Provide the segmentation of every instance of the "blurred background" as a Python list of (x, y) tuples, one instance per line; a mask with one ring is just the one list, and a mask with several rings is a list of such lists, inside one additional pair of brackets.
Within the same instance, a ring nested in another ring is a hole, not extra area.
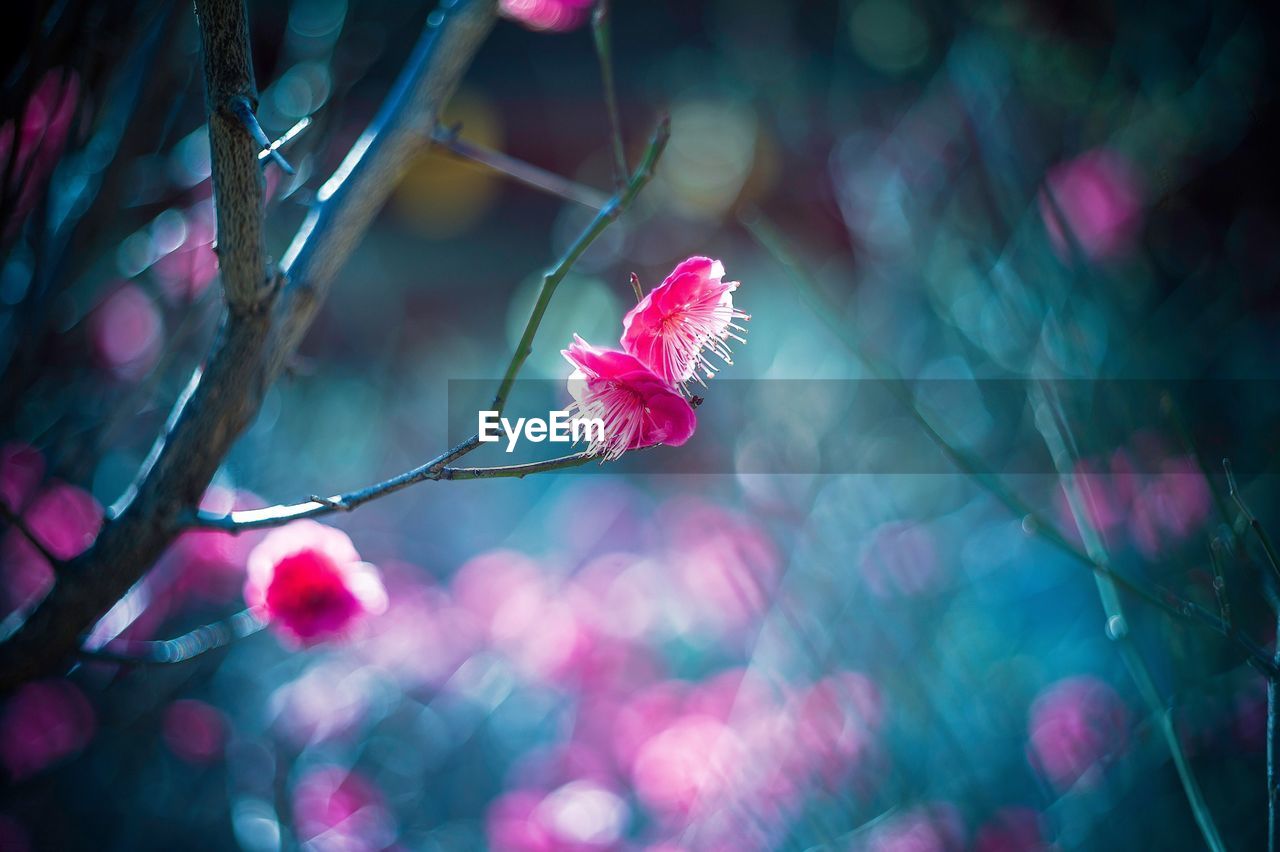
[[(1280, 272), (1276, 20), (1247, 3), (1186, 0), (1152, 3), (709, 0), (614, 0), (613, 37), (622, 122), (633, 164), (660, 114), (670, 113), (673, 137), (652, 184), (574, 269), (553, 301), (523, 376), (561, 382), (570, 335), (615, 344), (633, 270), (650, 288), (689, 254), (721, 258), (752, 321), (732, 367), (705, 391), (698, 435), (686, 448), (645, 451), (624, 467), (499, 481), (426, 483), (325, 522), (341, 528), (385, 579), (391, 606), (350, 640), (296, 652), (265, 631), (176, 666), (90, 664), (20, 689), (0, 706), (0, 849), (633, 850), (961, 850), (1133, 849), (1264, 848), (1267, 826), (1266, 683), (1236, 644), (1095, 578), (1080, 553), (1230, 621), (1250, 643), (1273, 648), (1275, 618), (1265, 556), (1228, 493), (1219, 455), (1239, 456), (1243, 500), (1275, 534), (1276, 369)], [(0, 496), (60, 558), (83, 551), (133, 475), (213, 334), (220, 313), (199, 46), (192, 10), (181, 4), (66, 1), (7, 9), (0, 125)], [(593, 213), (437, 150), (424, 151), (347, 265), (294, 363), (224, 465), (205, 503), (215, 512), (355, 489), (424, 462), (446, 448), (451, 382), (496, 380), (514, 349), (540, 277)], [(270, 250), (279, 257), (322, 183), (375, 111), (432, 9), (430, 1), (256, 0), (250, 5), (261, 122), (272, 139), (311, 117), (286, 151), (297, 177), (268, 166)], [(591, 35), (580, 2), (510, 3), (445, 115), (466, 138), (607, 192), (611, 182), (609, 128)], [(97, 630), (101, 638), (167, 638), (241, 609), (246, 557), (262, 534), (186, 533)], [(7, 523), (0, 544), (5, 613), (48, 589), (49, 563)], [(1059, 395), (1063, 382), (1141, 381), (1144, 394)], [(825, 468), (819, 445), (833, 440), (859, 463)], [(863, 379), (903, 392), (860, 395)]]

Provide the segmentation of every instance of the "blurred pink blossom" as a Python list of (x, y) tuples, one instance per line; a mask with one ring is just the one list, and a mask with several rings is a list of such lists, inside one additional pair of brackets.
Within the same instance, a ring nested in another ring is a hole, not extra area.
[(178, 247), (158, 258), (151, 268), (160, 281), (169, 299), (180, 303), (192, 300), (201, 295), (217, 274), (217, 261), (213, 246), (215, 234), (215, 220), (212, 199), (207, 199), (192, 206), (182, 213), (186, 236)]
[(974, 852), (1048, 852), (1055, 848), (1044, 839), (1043, 824), (1040, 814), (1031, 808), (1021, 807), (1007, 807), (998, 811), (978, 829), (973, 846)]
[(335, 766), (323, 766), (309, 771), (297, 782), (293, 795), (294, 820), (299, 839), (310, 849), (320, 852), (371, 852), (386, 849), (394, 840), (398, 830), (379, 789), (360, 773)]
[(862, 550), (859, 564), (861, 575), (870, 591), (878, 597), (921, 594), (936, 589), (942, 578), (942, 569), (934, 538), (927, 526), (916, 522), (896, 521), (880, 525), (870, 535)]
[(21, 513), (43, 479), (45, 466), (43, 456), (38, 450), (25, 444), (17, 443), (9, 443), (0, 448), (0, 499), (9, 510), (16, 513)]
[(656, 528), (661, 530), (669, 564), (682, 593), (680, 603), (693, 607), (698, 626), (713, 633), (730, 636), (754, 624), (767, 607), (778, 576), (779, 558), (775, 544), (763, 529), (740, 514), (701, 499), (683, 498), (666, 502), (657, 513)]
[(661, 284), (645, 295), (623, 318), (622, 347), (670, 385), (681, 385), (693, 378), (700, 383), (717, 373), (718, 366), (707, 358), (707, 353), (714, 354), (726, 364), (733, 364), (727, 342), (732, 339), (744, 342), (745, 328), (735, 322), (750, 319), (746, 313), (734, 307), (732, 295), (740, 283), (723, 281), (725, 271), (721, 262), (704, 257), (691, 257), (679, 264)]
[[(60, 559), (70, 559), (85, 551), (93, 542), (101, 526), (103, 509), (90, 494), (72, 485), (52, 482), (36, 495), (22, 515), (28, 529), (52, 555)], [(3, 538), (4, 578), (7, 600), (11, 608), (20, 607), (44, 594), (53, 583), (53, 568), (21, 531), (11, 527)]]
[(690, 404), (666, 382), (629, 353), (608, 349), (597, 349), (575, 334), (573, 343), (561, 353), (575, 369), (568, 379), (569, 390), (575, 401), (569, 410), (573, 416), (589, 419), (599, 418), (604, 423), (604, 437), (591, 437), (588, 451), (610, 460), (617, 459), (626, 451), (661, 444), (680, 446), (692, 436), (696, 427), (696, 417)]
[(226, 722), (221, 712), (210, 704), (192, 699), (181, 699), (170, 704), (163, 715), (162, 728), (165, 743), (174, 754), (188, 763), (199, 764), (213, 762), (221, 757), (226, 737)]
[(250, 553), (244, 595), (246, 603), (269, 621), (289, 643), (308, 645), (325, 639), (344, 636), (367, 614), (381, 614), (387, 607), (387, 596), (377, 571), (372, 565), (362, 562), (349, 537), (343, 532), (309, 520), (301, 520), (275, 530), (263, 539)]
[(693, 714), (682, 717), (643, 744), (637, 753), (632, 770), (632, 782), (637, 797), (660, 818), (678, 823), (699, 815), (703, 808), (717, 810), (725, 805), (750, 758), (740, 737), (730, 726), (711, 716)]
[(80, 92), (78, 74), (67, 69), (55, 68), (48, 71), (36, 86), (20, 113), (21, 126), (17, 136), (15, 152), (15, 124), (11, 119), (0, 126), (0, 163), (13, 162), (13, 172), (5, 175), (11, 192), (16, 194), (13, 223), (18, 224), (35, 203), (43, 186), (59, 160), (72, 127)]
[(863, 842), (853, 847), (864, 852), (953, 852), (965, 849), (965, 828), (962, 818), (954, 806), (947, 803), (937, 803), (911, 809), (893, 816), (873, 827)]
[(566, 31), (574, 29), (585, 23), (590, 16), (594, 0), (501, 0), (500, 8), (503, 15), (522, 24), (530, 29), (545, 31)]
[(95, 350), (102, 362), (118, 376), (128, 379), (137, 379), (146, 374), (155, 363), (161, 350), (163, 322), (156, 305), (143, 289), (136, 284), (126, 283), (119, 287), (104, 300), (92, 314), (89, 327)]
[[(1040, 212), (1053, 246), (1061, 257), (1070, 255), (1070, 239), (1074, 239), (1086, 256), (1093, 260), (1104, 260), (1119, 254), (1130, 246), (1137, 235), (1142, 215), (1142, 193), (1131, 165), (1115, 151), (1099, 148), (1054, 166), (1046, 174), (1046, 188), (1039, 196)], [(1070, 236), (1065, 233), (1057, 211), (1065, 220)]]
[(46, 680), (29, 683), (19, 688), (9, 699), (0, 716), (0, 758), (13, 779), (23, 779), (41, 771), (50, 765), (81, 750), (93, 737), (96, 726), (93, 708), (78, 688), (66, 680)]
[(486, 821), (489, 844), (493, 852), (594, 852), (615, 848), (626, 830), (630, 815), (627, 803), (617, 792), (595, 781), (574, 779), (545, 794), (537, 790), (518, 790), (503, 795), (490, 806)]
[(789, 762), (797, 769), (811, 772), (829, 786), (837, 785), (862, 765), (875, 745), (884, 718), (884, 702), (879, 689), (871, 679), (859, 672), (843, 671), (824, 678), (792, 698), (791, 713), (795, 725), (796, 749), (789, 753)]
[(1107, 683), (1090, 676), (1075, 676), (1060, 680), (1043, 690), (1035, 699), (1030, 709), (1028, 755), (1031, 764), (1059, 790), (1064, 790), (1078, 783), (1093, 784), (1098, 780), (1101, 763), (1124, 748), (1127, 742), (1128, 712), (1121, 699)]

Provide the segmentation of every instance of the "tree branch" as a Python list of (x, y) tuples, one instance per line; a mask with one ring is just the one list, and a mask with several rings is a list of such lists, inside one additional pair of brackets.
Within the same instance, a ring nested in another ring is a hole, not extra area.
[[(397, 476), (356, 491), (324, 498), (311, 498), (301, 503), (234, 512), (219, 516), (192, 510), (182, 519), (185, 526), (236, 532), (283, 525), (295, 520), (351, 510), (367, 502), (427, 480), (492, 478), (507, 476), (521, 477), (533, 473), (585, 463), (587, 457), (571, 456), (531, 464), (496, 468), (447, 468), (450, 464), (480, 446), (479, 436), (473, 436), (426, 463)], [(519, 344), (509, 363), (493, 404), (494, 409), (501, 411), (514, 380), (532, 349), (532, 341), (556, 288), (576, 261), (605, 229), (623, 213), (651, 178), (670, 135), (669, 121), (664, 118), (656, 129), (640, 165), (622, 190), (607, 203), (552, 268), (544, 274), (543, 284)]]
[(201, 626), (173, 639), (163, 640), (118, 640), (98, 648), (80, 649), (79, 656), (85, 659), (133, 664), (174, 664), (188, 661), (210, 651), (224, 647), (237, 640), (255, 634), (268, 625), (251, 610), (245, 609), (223, 620)]
[(628, 172), (613, 72), (609, 0), (597, 0), (597, 4), (592, 16), (593, 40), (599, 63), (606, 108), (610, 126), (614, 165), (615, 184), (621, 188)]
[(498, 172), (521, 184), (598, 211), (606, 206), (609, 199), (604, 193), (507, 155), (459, 139), (457, 128), (438, 127), (433, 135), (433, 143), (462, 159), (476, 163)]
[(264, 224), (265, 184), (257, 154), (263, 146), (253, 132), (263, 135), (253, 114), (259, 100), (251, 60), (247, 11), (243, 0), (196, 0), (195, 4), (203, 51), (210, 146), (217, 224), (217, 251), (227, 306), (232, 314), (256, 313), (266, 306), (273, 295), (266, 267)]
[[(219, 240), (224, 249), (223, 273), (228, 291), (229, 311), (204, 368), (196, 371), (132, 486), (117, 504), (93, 546), (66, 566), (47, 597), (0, 647), (0, 692), (58, 668), (76, 655), (81, 637), (155, 562), (197, 504), (233, 442), (255, 417), (267, 387), (278, 376), (315, 317), (328, 286), (404, 170), (413, 149), (429, 139), (439, 111), (489, 31), (496, 16), (496, 0), (456, 0), (445, 11), (433, 14), (412, 57), (372, 124), (318, 196), (319, 205), (298, 233), (286, 259), (290, 280), (271, 310), (244, 310), (246, 294), (279, 291), (274, 280), (264, 288), (265, 263), (255, 271), (244, 262), (256, 243), (223, 232), (259, 209), (252, 191), (239, 191), (247, 176), (240, 167), (214, 166), (214, 190), (219, 209)], [(231, 29), (203, 35), (208, 55), (211, 138), (232, 144), (213, 148), (214, 158), (250, 156), (254, 183), (261, 180), (257, 145), (240, 124), (223, 124), (227, 117), (214, 109), (222, 96), (248, 95), (241, 87), (250, 84), (247, 38), (238, 38), (244, 20), (233, 21), (228, 0), (202, 2), (201, 29), (218, 24)]]

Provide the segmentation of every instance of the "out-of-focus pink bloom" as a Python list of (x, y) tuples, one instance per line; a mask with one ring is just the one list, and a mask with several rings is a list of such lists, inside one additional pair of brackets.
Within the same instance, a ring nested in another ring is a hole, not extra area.
[[(159, 254), (150, 268), (161, 284), (170, 302), (186, 303), (199, 297), (217, 273), (217, 260), (213, 247), (216, 231), (213, 202), (211, 196), (182, 211), (171, 210), (157, 218), (150, 228), (152, 251)], [(161, 234), (155, 233), (162, 221), (166, 226)]]
[(696, 417), (690, 404), (667, 383), (632, 355), (618, 350), (597, 349), (575, 335), (573, 344), (561, 353), (575, 369), (568, 381), (569, 390), (575, 401), (571, 411), (578, 417), (603, 420), (604, 437), (592, 436), (588, 451), (609, 460), (617, 459), (626, 451), (659, 444), (682, 445), (691, 437), (696, 427)]
[(1033, 766), (1061, 791), (1077, 783), (1096, 783), (1099, 764), (1126, 745), (1128, 713), (1121, 699), (1109, 685), (1091, 676), (1076, 676), (1063, 679), (1049, 686), (1037, 696), (1030, 709), (1028, 756)]
[(859, 770), (874, 746), (884, 716), (883, 697), (872, 680), (859, 672), (845, 671), (828, 676), (792, 698), (791, 712), (798, 748), (789, 755), (789, 763), (798, 764), (797, 769), (814, 773), (829, 785), (836, 784), (853, 772)]
[(500, 7), (502, 14), (533, 30), (562, 32), (574, 29), (586, 22), (590, 15), (594, 0), (502, 0)]
[(90, 332), (97, 354), (104, 364), (116, 374), (127, 379), (139, 379), (154, 365), (161, 349), (163, 321), (152, 299), (136, 284), (125, 284), (117, 289), (94, 311), (90, 321)]
[[(1113, 453), (1108, 472), (1100, 472), (1098, 465), (1083, 461), (1077, 465), (1075, 483), (1088, 522), (1114, 544), (1115, 533), (1127, 531), (1130, 543), (1147, 557), (1154, 557), (1180, 543), (1200, 528), (1209, 513), (1211, 497), (1203, 475), (1193, 458), (1182, 456), (1169, 456), (1160, 439), (1138, 433), (1133, 439), (1130, 447)], [(1057, 496), (1058, 509), (1070, 530), (1077, 529), (1064, 486)], [(1156, 473), (1136, 473), (1136, 455), (1148, 469)]]
[(13, 223), (17, 224), (34, 205), (44, 184), (59, 160), (71, 129), (79, 96), (79, 79), (77, 73), (56, 67), (45, 74), (24, 106), (21, 115), (21, 126), (15, 144), (15, 123), (9, 120), (0, 127), (0, 163), (13, 162), (14, 171), (4, 176), (10, 182), (10, 190), (16, 193)]
[(397, 677), (403, 683), (410, 686), (437, 687), (446, 682), (469, 657), (479, 649), (487, 637), (474, 614), (460, 603), (445, 589), (423, 582), (423, 572), (420, 568), (392, 563), (381, 565), (390, 600), (387, 611), (370, 626), (368, 638), (359, 644), (358, 653), (365, 659)]
[(918, 523), (896, 521), (882, 524), (873, 531), (862, 550), (860, 561), (861, 574), (869, 590), (878, 597), (919, 594), (935, 589), (941, 578), (942, 571), (933, 535), (926, 526)]
[(1094, 260), (1103, 260), (1119, 254), (1132, 243), (1140, 225), (1142, 201), (1140, 187), (1130, 165), (1117, 153), (1104, 149), (1095, 149), (1051, 168), (1046, 175), (1047, 193), (1042, 190), (1039, 200), (1040, 212), (1053, 245), (1061, 257), (1070, 254), (1069, 238), (1062, 227), (1057, 211), (1061, 212), (1071, 235), (1087, 257)]
[(42, 480), (45, 466), (42, 454), (37, 450), (25, 444), (11, 443), (0, 448), (0, 499), (9, 510), (20, 514)]
[(555, 847), (547, 829), (534, 815), (542, 800), (542, 792), (534, 790), (518, 790), (505, 793), (490, 804), (486, 817), (486, 832), (489, 848), (495, 852), (553, 852)]
[[(173, 597), (179, 600), (192, 596), (209, 602), (222, 602), (231, 598), (244, 583), (245, 566), (250, 552), (263, 535), (252, 531), (238, 534), (206, 529), (186, 531), (176, 539), (164, 556), (163, 563), (172, 584)], [(200, 507), (203, 511), (220, 516), (235, 510), (250, 508), (261, 504), (257, 497), (250, 493), (211, 485), (202, 499)]]
[(750, 319), (746, 313), (734, 307), (732, 295), (740, 282), (723, 282), (724, 268), (720, 261), (704, 257), (692, 257), (679, 264), (663, 283), (647, 294), (623, 318), (622, 347), (670, 385), (680, 385), (692, 379), (702, 383), (719, 369), (706, 355), (711, 352), (727, 364), (733, 364), (728, 340), (744, 342), (745, 328), (734, 321)]
[(397, 829), (381, 793), (373, 783), (358, 773), (335, 766), (325, 766), (310, 771), (298, 782), (293, 795), (294, 818), (298, 836), (307, 848), (325, 852), (372, 852), (385, 849), (395, 840)]
[(669, 500), (658, 512), (656, 528), (662, 531), (667, 563), (672, 567), (682, 596), (669, 605), (676, 607), (692, 607), (695, 621), (692, 627), (730, 638), (751, 626), (766, 609), (778, 576), (779, 564), (777, 549), (767, 532), (741, 515), (709, 502), (694, 498)]
[(303, 645), (345, 635), (366, 614), (381, 614), (387, 607), (386, 593), (376, 569), (361, 560), (349, 537), (343, 532), (309, 520), (301, 520), (272, 532), (250, 553), (244, 596), (247, 604), (270, 622), (287, 640)]
[(574, 779), (545, 794), (533, 789), (516, 790), (499, 797), (489, 808), (486, 821), (489, 848), (497, 852), (594, 852), (614, 848), (625, 832), (630, 815), (626, 801), (611, 788), (592, 780)]
[(589, 780), (573, 780), (550, 792), (536, 807), (534, 817), (545, 826), (557, 849), (567, 852), (586, 852), (612, 848), (623, 835), (629, 819), (629, 809), (624, 799), (608, 787)]
[(325, 659), (310, 667), (296, 679), (287, 682), (273, 692), (268, 703), (278, 731), (295, 745), (306, 746), (343, 737), (355, 730), (368, 716), (379, 686), (374, 670), (347, 657)]
[(165, 741), (171, 751), (184, 761), (194, 764), (208, 763), (216, 760), (221, 756), (226, 736), (226, 722), (221, 712), (205, 702), (184, 698), (170, 704), (163, 716), (162, 728)]
[(54, 763), (79, 751), (92, 739), (96, 725), (92, 707), (83, 694), (72, 684), (63, 680), (47, 680), (25, 684), (10, 698), (0, 717), (0, 758), (13, 779), (29, 777)]
[(1158, 555), (1189, 536), (1203, 523), (1210, 510), (1211, 498), (1205, 478), (1193, 459), (1184, 457), (1166, 460), (1161, 466), (1163, 471), (1147, 480), (1134, 500), (1129, 532), (1140, 552), (1149, 557)]
[[(101, 526), (103, 515), (102, 508), (92, 496), (79, 487), (54, 482), (38, 494), (22, 514), (29, 531), (58, 559), (70, 559), (85, 551), (93, 542)], [(46, 592), (53, 582), (53, 569), (32, 543), (18, 529), (10, 528), (3, 540), (4, 578), (9, 604), (13, 607), (21, 607)]]
[(964, 849), (965, 831), (963, 820), (953, 805), (941, 803), (914, 808), (896, 815), (877, 825), (867, 834), (865, 842), (854, 847), (865, 852), (954, 852)]
[(633, 787), (638, 798), (655, 813), (666, 820), (677, 822), (698, 816), (705, 808), (715, 811), (721, 808), (748, 767), (751, 758), (738, 734), (728, 725), (710, 716), (688, 714), (640, 746), (632, 771)]
[(458, 570), (453, 582), (454, 593), (460, 603), (471, 610), (493, 646), (513, 662), (527, 676), (544, 680), (558, 680), (568, 674), (578, 655), (588, 649), (593, 636), (578, 619), (570, 603), (536, 562), (515, 551), (495, 550), (471, 559)]
[(1042, 821), (1038, 812), (1026, 807), (1009, 807), (997, 811), (989, 821), (979, 828), (973, 846), (974, 852), (1049, 852), (1053, 847), (1044, 839)]

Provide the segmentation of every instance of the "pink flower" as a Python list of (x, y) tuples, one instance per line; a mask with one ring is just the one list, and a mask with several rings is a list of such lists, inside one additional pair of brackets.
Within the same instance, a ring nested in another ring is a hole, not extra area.
[(724, 269), (721, 262), (704, 257), (692, 257), (679, 264), (663, 283), (646, 295), (623, 319), (622, 347), (673, 386), (693, 379), (703, 384), (703, 378), (711, 378), (718, 369), (707, 357), (706, 352), (713, 353), (727, 364), (733, 364), (727, 341), (731, 339), (745, 343), (745, 329), (734, 321), (750, 319), (747, 314), (733, 306), (732, 294), (740, 283), (723, 281)]
[(518, 22), (531, 29), (543, 31), (566, 31), (574, 29), (586, 22), (589, 16), (594, 0), (502, 0), (500, 7), (503, 15)]
[(326, 638), (342, 636), (366, 613), (379, 614), (387, 608), (387, 596), (376, 569), (362, 561), (346, 533), (308, 520), (302, 520), (272, 532), (250, 554), (244, 596), (248, 605), (273, 624), (290, 641), (303, 645), (313, 644)]
[(317, 850), (340, 850), (344, 852), (371, 852), (387, 848), (395, 840), (397, 829), (382, 792), (369, 780), (359, 773), (336, 766), (323, 766), (309, 771), (298, 782), (293, 795), (293, 809), (297, 833), (306, 848)]
[(574, 343), (561, 353), (576, 369), (567, 382), (575, 401), (571, 410), (576, 416), (589, 419), (598, 418), (604, 422), (604, 436), (591, 436), (589, 451), (609, 460), (618, 459), (624, 452), (661, 443), (678, 446), (686, 442), (696, 429), (696, 417), (690, 404), (666, 382), (632, 355), (618, 350), (597, 349), (575, 335)]
[[(1139, 231), (1142, 211), (1141, 189), (1130, 165), (1121, 156), (1107, 149), (1093, 149), (1074, 159), (1054, 165), (1045, 176), (1048, 193), (1042, 191), (1039, 198), (1040, 213), (1055, 251), (1063, 258), (1069, 254), (1071, 238), (1077, 243), (1081, 251), (1091, 260), (1105, 260), (1120, 254), (1131, 245)], [(1070, 238), (1062, 226), (1063, 218), (1070, 233)]]
[(78, 752), (92, 740), (96, 725), (93, 709), (83, 693), (67, 680), (43, 680), (24, 685), (9, 699), (0, 718), (0, 760), (13, 779), (22, 779), (38, 773), (52, 764)]
[(1060, 791), (1079, 783), (1093, 784), (1098, 776), (1097, 765), (1124, 746), (1127, 739), (1127, 710), (1121, 699), (1109, 685), (1093, 677), (1079, 676), (1062, 679), (1044, 690), (1034, 701), (1030, 711), (1028, 755), (1032, 764)]

